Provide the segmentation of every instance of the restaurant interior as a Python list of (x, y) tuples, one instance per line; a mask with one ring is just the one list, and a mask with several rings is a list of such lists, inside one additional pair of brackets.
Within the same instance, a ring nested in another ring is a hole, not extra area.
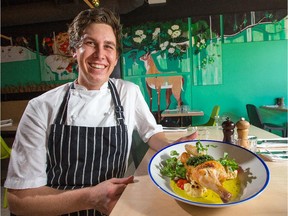
[[(287, 0), (259, 0), (255, 1), (243, 0), (120, 0), (1, 0), (1, 136), (10, 148), (13, 143), (16, 129), (6, 130), (5, 123), (12, 125), (20, 121), (23, 112), (29, 100), (55, 87), (78, 78), (75, 64), (67, 54), (67, 33), (67, 26), (80, 11), (94, 7), (107, 7), (119, 14), (123, 29), (123, 52), (112, 76), (133, 82), (138, 85), (157, 122), (171, 131), (171, 140), (176, 134), (170, 130), (179, 129), (179, 133), (185, 133), (198, 128), (209, 127), (220, 127), (227, 118), (235, 123), (243, 118), (250, 122), (256, 135), (274, 139), (287, 138), (288, 118), (288, 69), (287, 58), (288, 25)], [(257, 210), (246, 207), (250, 212), (269, 215), (273, 206), (281, 209), (273, 215), (287, 215), (287, 192), (280, 192), (267, 188), (270, 194), (284, 198), (280, 203), (274, 203), (265, 214), (260, 210), (261, 200), (256, 203)], [(158, 214), (149, 213), (148, 208), (154, 208), (147, 204), (142, 213), (130, 208), (135, 202), (126, 203), (122, 200), (111, 215), (160, 215), (165, 213), (154, 209)], [(152, 152), (145, 147), (134, 158), (134, 167), (140, 179), (147, 174), (148, 158), (152, 158)], [(282, 162), (270, 162), (271, 176), (279, 181), (282, 186), (287, 189), (287, 155), (286, 164)], [(141, 36), (150, 37), (157, 29), (162, 32), (162, 40), (170, 41), (166, 48), (153, 47), (150, 54), (144, 51), (150, 44), (141, 38)], [(164, 195), (164, 199), (184, 215), (214, 213), (209, 210), (205, 212), (198, 208), (181, 203), (171, 201)], [(1, 187), (5, 179), (9, 158), (1, 159)], [(146, 67), (148, 57), (152, 59), (157, 71), (153, 76)], [(212, 139), (223, 135), (221, 129), (203, 138)], [(1, 214), (9, 214), (1, 202)], [(263, 203), (268, 202), (269, 195), (266, 190)], [(160, 87), (156, 88), (156, 79), (162, 79)], [(139, 145), (139, 138), (135, 134), (133, 140)], [(252, 105), (256, 110), (249, 110), (247, 105)], [(224, 211), (219, 211), (214, 215), (223, 215)], [(181, 84), (176, 84), (177, 79), (181, 80)], [(157, 188), (151, 183), (152, 190)], [(53, 57), (62, 56), (60, 60)], [(176, 50), (171, 53), (169, 48)], [(179, 89), (179, 95), (174, 93)], [(161, 192), (156, 197), (162, 197)], [(278, 182), (273, 182), (274, 187)], [(122, 208), (128, 209), (121, 212)]]

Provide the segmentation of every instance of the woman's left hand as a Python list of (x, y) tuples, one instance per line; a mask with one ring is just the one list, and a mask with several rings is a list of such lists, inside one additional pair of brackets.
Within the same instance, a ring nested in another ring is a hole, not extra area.
[(186, 141), (193, 140), (197, 138), (198, 134), (197, 130), (196, 132), (193, 133), (186, 136), (180, 138), (173, 142), (174, 143)]

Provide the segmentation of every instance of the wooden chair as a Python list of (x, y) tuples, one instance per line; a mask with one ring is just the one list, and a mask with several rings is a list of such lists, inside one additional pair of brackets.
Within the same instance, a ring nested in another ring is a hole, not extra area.
[[(1, 136), (0, 135), (1, 147), (1, 160), (4, 159), (10, 158), (11, 150)], [(7, 194), (7, 190), (5, 187), (4, 191), (3, 202), (3, 208), (7, 208), (8, 207)]]
[(270, 123), (264, 123), (262, 120), (262, 118), (256, 106), (252, 104), (246, 104), (246, 108), (248, 116), (250, 123), (251, 124), (257, 127), (261, 128), (270, 132), (272, 132), (272, 130), (277, 130), (282, 132), (282, 136), (285, 137), (286, 135), (286, 130), (284, 126), (282, 126)]

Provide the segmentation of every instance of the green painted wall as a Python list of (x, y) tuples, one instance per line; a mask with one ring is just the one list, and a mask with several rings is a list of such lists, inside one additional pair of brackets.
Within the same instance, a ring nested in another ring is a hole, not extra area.
[[(241, 117), (247, 117), (245, 104), (251, 103), (257, 106), (275, 104), (275, 98), (279, 97), (283, 97), (287, 105), (287, 96), (287, 47), (287, 41), (282, 40), (280, 41), (254, 42), (246, 43), (223, 44), (222, 56), (223, 72), (223, 84), (212, 86), (192, 86), (193, 108), (204, 110), (205, 116), (200, 118), (196, 117), (192, 120), (196, 124), (206, 122), (215, 103), (221, 106), (220, 115), (227, 115), (231, 117), (233, 121), (237, 121)], [(281, 112), (268, 112), (261, 109), (263, 115), (264, 121), (274, 122), (280, 124), (288, 124), (287, 113)]]
[(35, 60), (20, 61), (16, 62), (1, 63), (1, 87), (3, 87), (9, 85), (22, 85), (28, 83), (37, 83), (37, 84), (41, 82), (41, 76), (40, 71), (39, 62), (36, 58)]
[[(203, 86), (192, 86), (192, 109), (202, 109), (206, 114), (202, 117), (193, 117), (193, 124), (200, 124), (205, 122), (209, 119), (209, 115), (214, 105), (217, 104), (221, 106), (220, 115), (226, 115), (232, 118), (233, 121), (237, 121), (241, 117), (247, 118), (245, 104), (252, 103), (257, 106), (274, 104), (277, 97), (284, 97), (285, 104), (288, 104), (287, 91), (287, 40), (281, 40), (279, 41), (253, 42), (247, 43), (241, 43), (223, 44), (222, 48), (223, 80), (223, 84), (219, 85)], [(10, 63), (1, 63), (1, 86), (12, 85), (16, 85), (28, 83), (41, 83), (39, 64), (37, 60), (26, 61)], [(280, 124), (288, 124), (287, 113), (265, 111), (260, 109), (265, 121), (268, 121)]]

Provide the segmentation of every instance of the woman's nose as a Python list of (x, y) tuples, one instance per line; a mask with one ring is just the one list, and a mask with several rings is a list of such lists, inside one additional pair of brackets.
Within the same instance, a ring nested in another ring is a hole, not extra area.
[(103, 58), (104, 54), (104, 50), (100, 47), (95, 47), (94, 50), (93, 57), (102, 58)]

